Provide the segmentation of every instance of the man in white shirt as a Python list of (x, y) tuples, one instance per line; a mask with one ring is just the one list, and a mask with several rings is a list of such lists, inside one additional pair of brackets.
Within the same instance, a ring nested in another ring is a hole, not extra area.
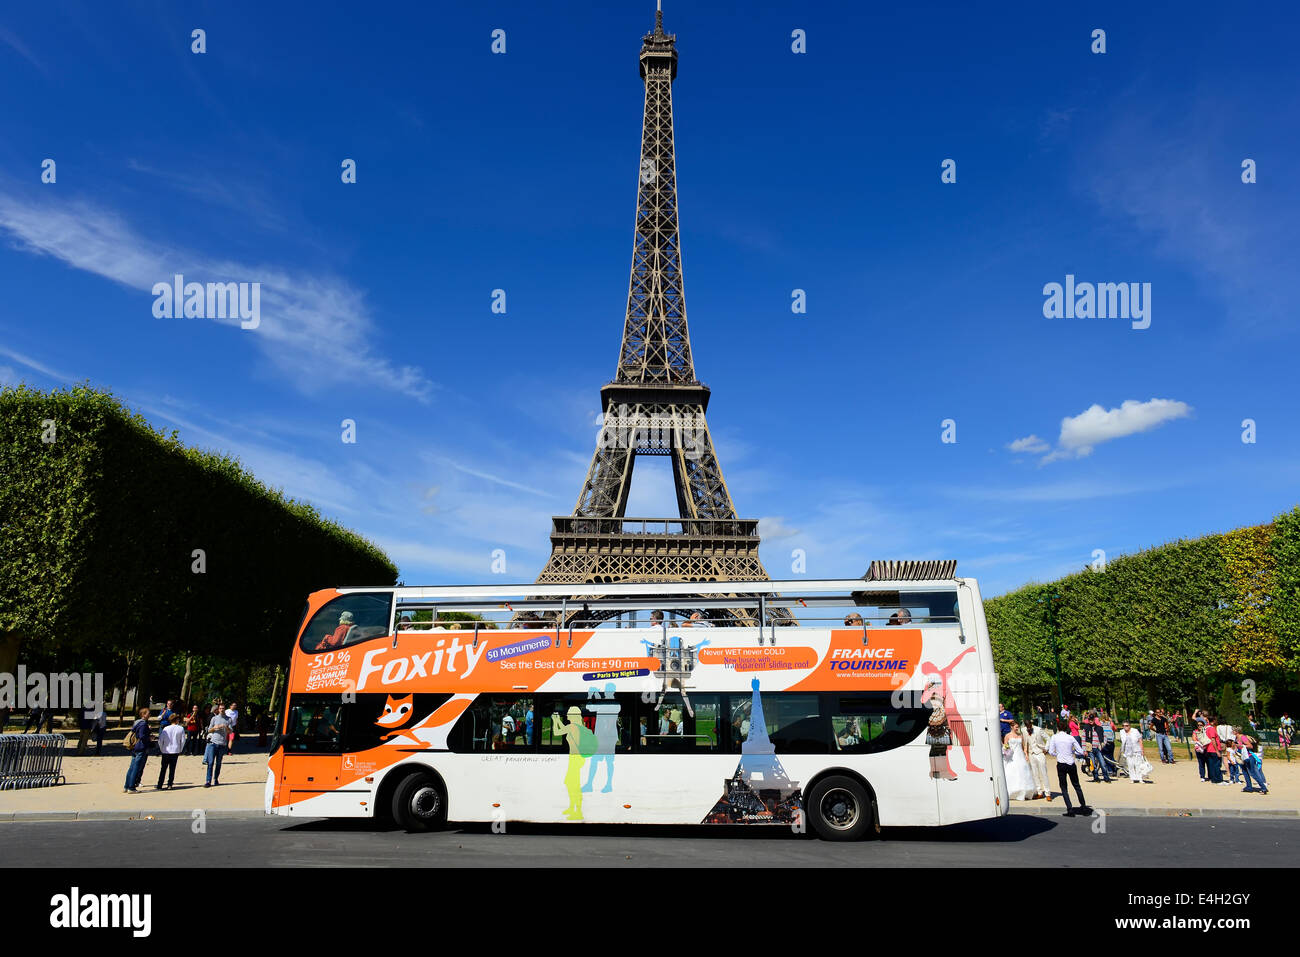
[(1069, 798), (1068, 785), (1072, 784), (1080, 804), (1080, 813), (1090, 811), (1080, 786), (1075, 758), (1083, 756), (1084, 752), (1078, 741), (1069, 733), (1068, 721), (1064, 720), (1058, 723), (1058, 730), (1048, 743), (1047, 752), (1056, 758), (1058, 784), (1067, 809), (1062, 816), (1075, 816), (1075, 812)]
[(162, 762), (157, 782), (156, 789), (163, 789), (165, 775), (167, 780), (166, 787), (171, 790), (174, 786), (174, 777), (177, 763), (185, 742), (185, 731), (181, 723), (181, 716), (173, 711), (167, 725), (159, 731), (158, 742)]
[(1132, 727), (1130, 721), (1124, 721), (1119, 737), (1121, 753), (1125, 760), (1130, 780), (1134, 783), (1141, 783), (1142, 779), (1141, 768), (1145, 761), (1143, 750), (1143, 738), (1140, 732)]

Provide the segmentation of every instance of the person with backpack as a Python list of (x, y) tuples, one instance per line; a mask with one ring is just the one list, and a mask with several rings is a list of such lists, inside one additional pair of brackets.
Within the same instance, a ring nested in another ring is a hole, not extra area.
[(1203, 718), (1196, 718), (1196, 727), (1192, 735), (1192, 744), (1198, 765), (1199, 781), (1208, 783), (1209, 777), (1206, 748), (1208, 738), (1204, 730), (1205, 724)]
[[(1254, 793), (1257, 789), (1260, 793), (1268, 794), (1268, 789), (1262, 768), (1262, 746), (1258, 738), (1251, 735), (1242, 733), (1241, 729), (1237, 729), (1236, 735), (1239, 746), (1239, 755), (1242, 772), (1246, 785), (1242, 790), (1246, 793)], [(1253, 787), (1252, 778), (1260, 784), (1258, 789)]]
[(127, 734), (124, 744), (131, 751), (131, 760), (125, 782), (124, 793), (137, 793), (147, 760), (151, 739), (149, 724), (149, 708), (140, 708), (138, 719)]

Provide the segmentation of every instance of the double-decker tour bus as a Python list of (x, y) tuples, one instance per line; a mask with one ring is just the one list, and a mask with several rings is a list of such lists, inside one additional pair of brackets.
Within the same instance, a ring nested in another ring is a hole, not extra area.
[(916, 576), (952, 563), (890, 563), (896, 577), (816, 581), (338, 588), (311, 594), (292, 658), (284, 718), (269, 764), (264, 806), (270, 814), (324, 818), (390, 818), (411, 832), (456, 822), (587, 822), (611, 824), (772, 824), (811, 829), (826, 840), (856, 839), (887, 825), (939, 825), (998, 816), (1007, 812), (992, 655), (978, 585), (970, 578)]

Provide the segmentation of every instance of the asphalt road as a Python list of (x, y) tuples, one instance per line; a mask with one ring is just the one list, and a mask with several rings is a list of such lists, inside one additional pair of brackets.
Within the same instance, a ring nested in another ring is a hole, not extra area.
[(879, 838), (855, 844), (829, 843), (775, 829), (700, 827), (569, 827), (510, 824), (506, 834), (495, 834), (486, 826), (458, 827), (435, 833), (410, 834), (365, 822), (288, 820), (283, 818), (209, 819), (204, 834), (193, 834), (188, 820), (24, 823), (0, 824), (0, 867), (165, 867), (184, 866), (375, 867), (412, 866), (461, 867), (595, 866), (660, 867), (832, 866), (1181, 867), (1293, 867), (1300, 821), (1107, 817), (1104, 834), (1093, 831), (1097, 820), (1012, 815), (1002, 819), (938, 828), (886, 830)]

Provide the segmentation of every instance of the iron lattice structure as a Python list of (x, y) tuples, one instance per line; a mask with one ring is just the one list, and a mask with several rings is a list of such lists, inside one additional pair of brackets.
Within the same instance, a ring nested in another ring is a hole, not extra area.
[[(644, 37), (639, 62), (645, 90), (639, 186), (626, 314), (615, 379), (602, 388), (603, 428), (573, 514), (553, 519), (551, 555), (538, 583), (599, 583), (629, 581), (768, 581), (768, 576), (760, 560), (757, 521), (738, 519), (705, 419), (710, 390), (696, 378), (687, 323), (679, 231), (672, 100), (672, 87), (677, 71), (676, 37), (663, 32), (661, 11), (656, 13), (655, 29)], [(642, 519), (625, 517), (635, 459), (641, 455), (670, 456), (679, 518)], [(743, 614), (740, 608), (714, 617)]]

